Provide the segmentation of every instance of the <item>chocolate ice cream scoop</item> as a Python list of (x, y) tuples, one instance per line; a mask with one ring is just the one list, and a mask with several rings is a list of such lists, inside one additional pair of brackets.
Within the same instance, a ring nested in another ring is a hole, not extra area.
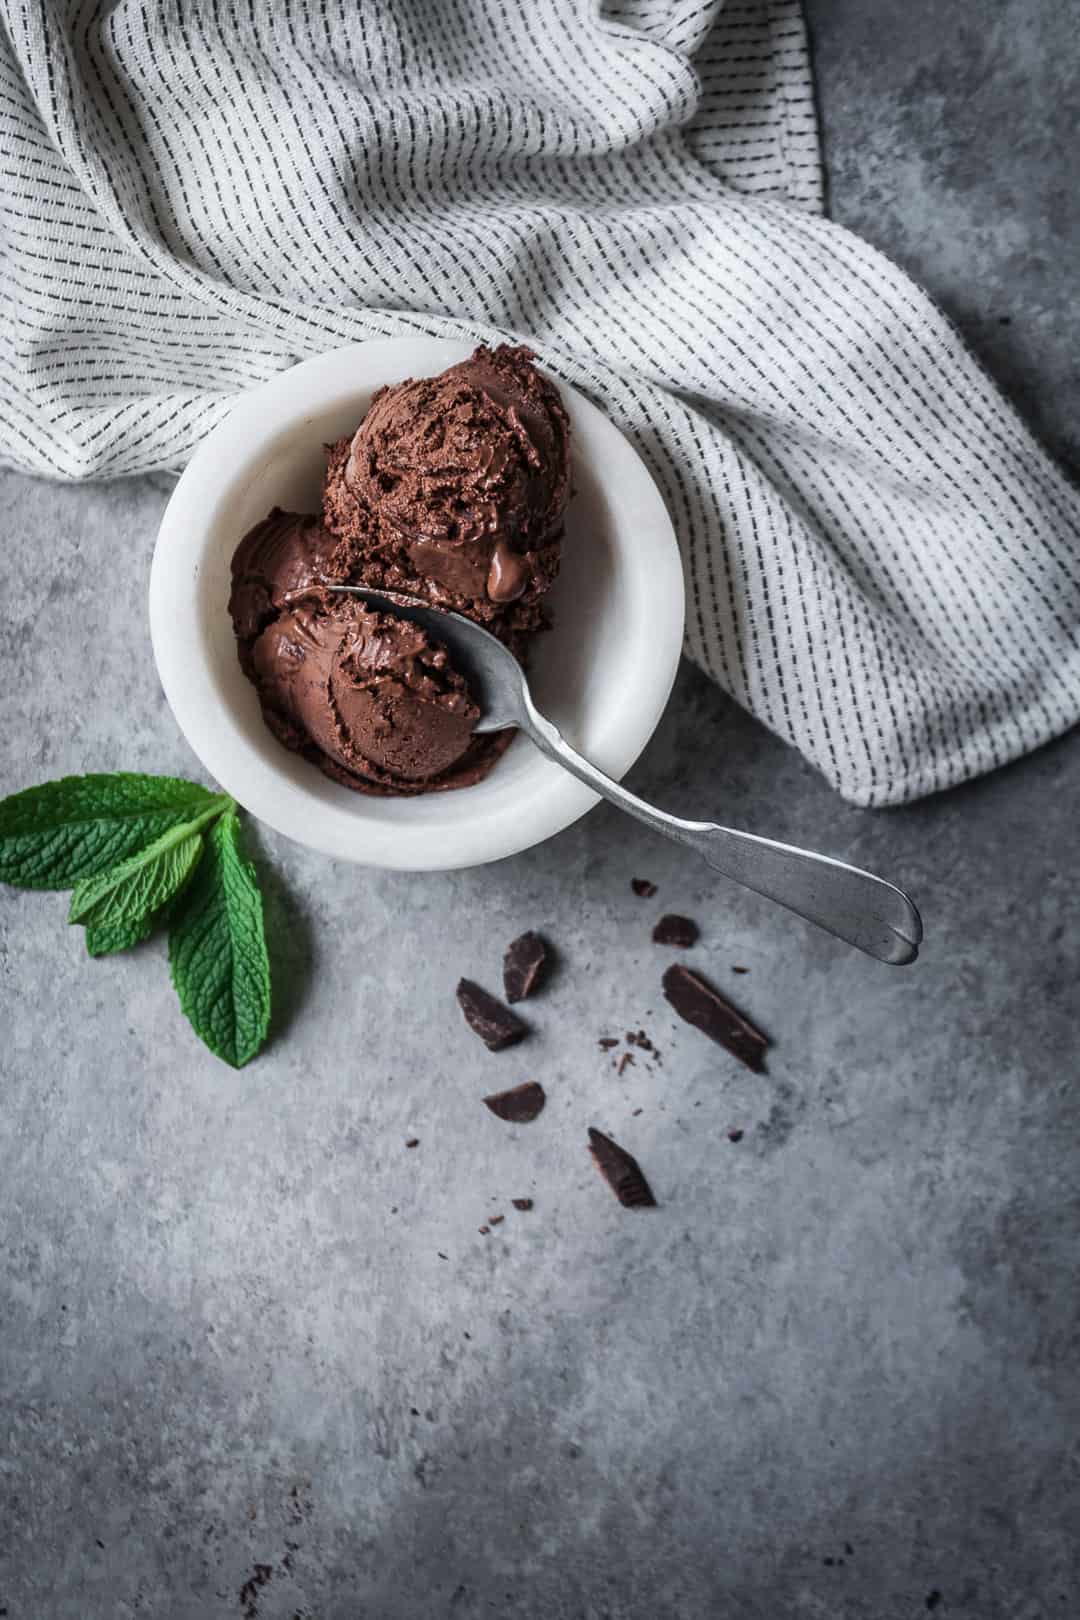
[(252, 668), (262, 702), (280, 738), (338, 767), (331, 774), (377, 791), (412, 792), (437, 786), (476, 745), (471, 730), (479, 714), (463, 678), (451, 667), (446, 650), (415, 625), (386, 613), (373, 612), (355, 599), (314, 591), (291, 604), (259, 635), (252, 648)]
[(395, 556), (400, 571), (436, 581), (459, 608), (480, 600), (502, 605), (548, 590), (557, 570), (562, 518), (569, 492), (569, 421), (555, 387), (537, 371), (527, 348), (478, 348), (470, 358), (434, 377), (409, 380), (378, 392), (352, 440), (333, 447), (324, 495), (327, 526), (355, 545), (359, 553)]
[(232, 590), (228, 604), (235, 632), (242, 647), (256, 637), (291, 594), (331, 581), (335, 576), (331, 558), (339, 543), (316, 516), (293, 513), (275, 507), (268, 516), (245, 534), (232, 558)]

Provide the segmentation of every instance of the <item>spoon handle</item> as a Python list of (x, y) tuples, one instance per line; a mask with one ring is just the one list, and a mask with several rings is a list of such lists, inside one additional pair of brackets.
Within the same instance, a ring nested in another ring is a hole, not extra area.
[(664, 835), (697, 851), (715, 870), (774, 901), (879, 960), (898, 966), (915, 960), (923, 933), (920, 916), (912, 901), (902, 890), (870, 873), (826, 856), (716, 824), (683, 820), (659, 810), (615, 782), (567, 744), (556, 727), (538, 712), (525, 694), (525, 711), (517, 720), (540, 751), (620, 809)]

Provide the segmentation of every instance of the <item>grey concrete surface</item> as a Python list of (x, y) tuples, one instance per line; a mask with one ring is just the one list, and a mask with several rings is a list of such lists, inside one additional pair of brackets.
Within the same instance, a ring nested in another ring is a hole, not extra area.
[[(633, 781), (675, 808), (717, 811), (900, 875), (925, 903), (929, 945), (915, 970), (880, 969), (710, 877), (603, 808), (545, 848), (489, 869), (413, 880), (332, 865), (259, 831), (279, 994), (276, 1039), (264, 1058), (235, 1075), (198, 1048), (175, 1008), (160, 942), (93, 964), (64, 924), (64, 898), (0, 892), (0, 1299), (0, 1613), (16, 1620), (429, 1620), (614, 1620), (805, 1617), (809, 1620), (1055, 1620), (1080, 1614), (1077, 1311), (1080, 915), (1076, 894), (1080, 738), (1074, 735), (993, 778), (899, 813), (865, 814), (842, 806), (805, 766), (689, 670)], [(1074, 12), (1050, 1), (942, 8), (926, 0), (812, 0), (835, 213), (894, 252), (943, 300), (1059, 451), (1076, 451), (1077, 374)], [(194, 771), (154, 679), (142, 605), (162, 490), (147, 482), (78, 490), (7, 476), (0, 622), (0, 778), (5, 789), (83, 768)], [(755, 1078), (666, 1015), (649, 927), (662, 907), (696, 915), (705, 935), (693, 958), (774, 1034), (769, 1075)], [(503, 943), (525, 925), (546, 930), (562, 957), (529, 1046), (489, 1056), (462, 1027), (450, 995), (460, 971), (494, 984)], [(640, 1156), (661, 1201), (656, 1213), (622, 1212), (589, 1166), (586, 1125), (606, 1127)], [(533, 1126), (501, 1125), (478, 1097), (529, 1075), (543, 1079), (551, 1100)], [(618, 1076), (597, 1038), (640, 1026), (663, 1052)], [(630, 894), (636, 874), (659, 883), (654, 903)]]

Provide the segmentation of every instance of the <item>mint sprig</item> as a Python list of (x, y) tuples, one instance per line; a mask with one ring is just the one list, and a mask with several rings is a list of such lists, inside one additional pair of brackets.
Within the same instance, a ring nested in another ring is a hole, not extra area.
[(73, 889), (68, 921), (84, 925), (87, 952), (95, 957), (130, 948), (149, 936), (159, 921), (169, 918), (171, 973), (184, 1011), (207, 1046), (232, 1066), (241, 1066), (257, 1053), (267, 1036), (270, 1010), (270, 977), (261, 898), (253, 866), (239, 851), (239, 819), (233, 799), (182, 779), (117, 773), (71, 777), (34, 787), (0, 801), (0, 881), (31, 889)]

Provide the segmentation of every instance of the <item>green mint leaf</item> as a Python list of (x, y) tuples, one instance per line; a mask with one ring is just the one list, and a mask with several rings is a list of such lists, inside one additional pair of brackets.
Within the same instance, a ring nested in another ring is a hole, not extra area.
[(92, 958), (126, 950), (142, 942), (153, 930), (155, 919), (151, 913), (134, 922), (114, 924), (91, 925), (86, 928), (85, 937), (87, 951)]
[(161, 927), (168, 924), (177, 907), (184, 901), (182, 891), (155, 912), (130, 921), (116, 924), (90, 925), (85, 928), (86, 949), (91, 958), (128, 950), (141, 943)]
[(0, 801), (0, 881), (31, 889), (63, 889), (110, 869), (174, 827), (216, 804), (223, 809), (230, 801), (197, 784), (174, 778), (121, 772), (64, 778), (24, 790)]
[(265, 939), (262, 900), (253, 866), (241, 854), (238, 838), (240, 824), (235, 809), (230, 809), (212, 824), (205, 837), (205, 851), (170, 927), (169, 952), (172, 977), (184, 1012), (209, 1049), (234, 1067), (240, 1067), (256, 1054), (267, 1036), (270, 1014), (270, 972)]
[(73, 891), (68, 922), (107, 927), (135, 923), (149, 917), (181, 890), (193, 872), (202, 852), (203, 841), (198, 822), (192, 821), (171, 829), (145, 848), (106, 872), (79, 882)]

